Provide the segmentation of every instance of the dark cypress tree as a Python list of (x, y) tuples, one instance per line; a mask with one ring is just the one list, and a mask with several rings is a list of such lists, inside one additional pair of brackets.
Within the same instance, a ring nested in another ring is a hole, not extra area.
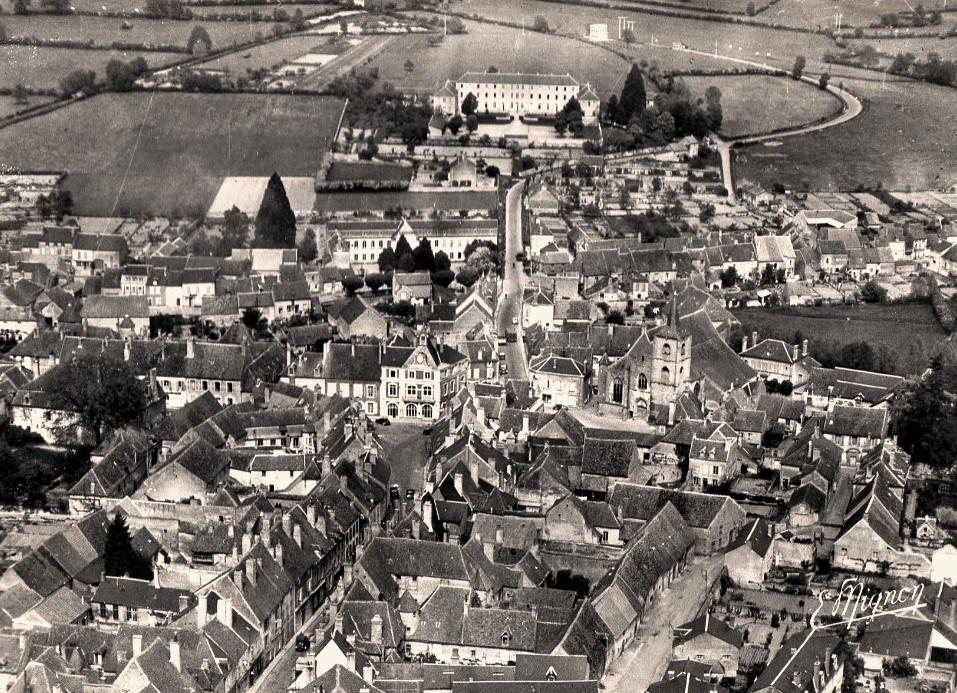
[(257, 247), (266, 248), (295, 248), (296, 232), (296, 221), (283, 184), (277, 173), (273, 173), (268, 182), (255, 222), (255, 238)]
[(617, 110), (614, 119), (618, 124), (627, 125), (635, 115), (640, 115), (645, 111), (647, 96), (642, 74), (638, 66), (633, 64), (627, 76), (618, 101)]
[(412, 253), (412, 248), (409, 242), (403, 233), (400, 237), (396, 244), (395, 251), (395, 256), (397, 259), (402, 257), (403, 255)]
[(430, 241), (424, 237), (412, 253), (415, 264), (416, 271), (423, 270), (432, 271), (435, 263), (435, 258)]
[(142, 579), (150, 579), (152, 575), (152, 570), (149, 562), (138, 555), (132, 545), (132, 538), (124, 517), (117, 511), (108, 527), (104, 553), (104, 571), (106, 575), (119, 577), (126, 576)]

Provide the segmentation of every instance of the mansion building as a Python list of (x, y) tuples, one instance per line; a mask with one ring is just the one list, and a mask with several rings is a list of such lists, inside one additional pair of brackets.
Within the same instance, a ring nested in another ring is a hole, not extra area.
[(572, 97), (577, 98), (583, 110), (585, 123), (593, 122), (597, 117), (600, 105), (599, 98), (588, 84), (582, 85), (570, 75), (550, 75), (507, 73), (486, 73), (466, 72), (459, 80), (448, 81), (432, 95), (430, 105), (448, 115), (459, 114), (463, 102), (470, 93), (476, 97), (478, 113), (504, 113), (515, 116), (534, 115), (553, 115), (561, 110)]

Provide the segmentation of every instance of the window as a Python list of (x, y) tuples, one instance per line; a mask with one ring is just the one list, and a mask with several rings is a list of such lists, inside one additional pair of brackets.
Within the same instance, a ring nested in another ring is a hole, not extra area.
[(138, 621), (138, 611), (137, 607), (128, 607), (127, 611), (128, 621)]
[(432, 396), (432, 387), (430, 386), (423, 386), (422, 389), (422, 396), (427, 398), (431, 398)]
[(662, 367), (661, 372), (661, 378), (662, 382), (666, 383), (670, 382), (670, 370), (666, 367)]
[(430, 419), (433, 417), (433, 408), (430, 404), (425, 404), (422, 408), (422, 417)]
[(214, 381), (214, 391), (216, 392), (220, 392), (221, 390), (221, 382), (217, 381)]
[(601, 533), (601, 543), (607, 543), (609, 538), (609, 535), (608, 531), (604, 530)]
[(228, 394), (233, 392), (233, 384), (232, 382), (228, 382), (226, 384)]
[(613, 389), (612, 398), (614, 402), (619, 404), (623, 402), (623, 384), (621, 378), (616, 378), (613, 384)]
[(373, 385), (367, 385), (366, 388), (366, 398), (371, 398), (375, 396), (375, 386)]
[(686, 352), (686, 344), (682, 342), (680, 350), (681, 356), (685, 356)]
[(406, 397), (415, 397), (417, 392), (416, 386), (412, 385), (407, 385), (406, 388)]
[(638, 379), (638, 388), (643, 390), (648, 388), (648, 384), (647, 378), (644, 373), (640, 373)]
[(713, 466), (712, 469), (712, 474), (715, 475), (719, 475), (719, 467), (717, 466)]
[(388, 383), (387, 389), (387, 393), (389, 397), (398, 397), (398, 383)]
[(510, 633), (506, 631), (502, 634), (501, 641), (503, 647), (508, 647), (510, 644)]
[(664, 356), (670, 356), (671, 354), (671, 345), (667, 343), (663, 346), (662, 352)]
[(406, 407), (406, 416), (412, 418), (416, 417), (418, 412), (416, 404), (409, 403)]
[(202, 390), (206, 392), (209, 388), (209, 382), (203, 379), (202, 384)]
[(399, 416), (399, 410), (398, 405), (394, 403), (390, 403), (387, 408), (387, 412), (389, 417), (393, 417), (394, 418)]

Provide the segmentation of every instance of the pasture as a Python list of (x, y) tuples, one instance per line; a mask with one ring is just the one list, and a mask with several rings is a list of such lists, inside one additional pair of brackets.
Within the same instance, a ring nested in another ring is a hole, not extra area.
[(659, 57), (648, 53), (647, 45), (670, 47), (673, 42), (680, 42), (693, 49), (713, 53), (717, 47), (718, 55), (769, 63), (772, 67), (790, 70), (796, 55), (805, 55), (810, 66), (821, 59), (825, 52), (834, 50), (834, 42), (826, 36), (771, 29), (746, 24), (720, 23), (701, 19), (681, 18), (644, 13), (640, 8), (624, 10), (558, 4), (541, 0), (525, 0), (521, 3), (506, 3), (499, 0), (464, 0), (451, 6), (454, 11), (475, 14), (488, 19), (531, 25), (537, 15), (543, 15), (554, 32), (575, 36), (584, 36), (590, 23), (603, 22), (608, 24), (610, 36), (615, 34), (619, 15), (635, 21), (635, 36), (639, 43), (627, 49), (621, 41), (611, 41), (610, 46), (634, 54), (635, 60)]
[[(470, 33), (446, 36), (443, 42), (435, 48), (429, 46), (429, 37), (425, 35), (407, 35), (395, 37), (387, 48), (377, 55), (368, 66), (378, 68), (380, 81), (391, 83), (401, 90), (417, 90), (427, 94), (449, 79), (455, 79), (468, 71), (484, 72), (492, 65), (502, 72), (570, 74), (583, 84), (590, 81), (602, 99), (620, 90), (628, 69), (628, 63), (618, 56), (597, 46), (584, 43), (572, 43), (566, 38), (494, 25), (465, 22)], [(407, 59), (415, 63), (411, 73), (404, 66)]]
[[(126, 20), (116, 17), (35, 15), (13, 15), (2, 18), (9, 37), (35, 37), (42, 40), (92, 41), (95, 47), (108, 48), (115, 42), (161, 46), (186, 47), (193, 27), (200, 26), (204, 27), (210, 36), (214, 50), (255, 40), (257, 34), (268, 36), (272, 35), (275, 22), (228, 22), (134, 18)], [(125, 20), (131, 28), (121, 29)]]
[(20, 82), (29, 89), (58, 90), (61, 79), (73, 71), (79, 69), (95, 71), (100, 79), (105, 73), (105, 66), (112, 59), (128, 60), (139, 55), (143, 56), (151, 69), (164, 66), (188, 57), (179, 53), (100, 50), (85, 50), (0, 44), (0, 87), (9, 88)]
[(231, 75), (238, 76), (250, 71), (265, 69), (269, 70), (309, 53), (330, 53), (340, 51), (348, 47), (347, 43), (320, 36), (301, 35), (284, 38), (251, 48), (244, 52), (236, 51), (200, 64), (204, 68), (225, 70)]
[[(331, 97), (252, 94), (192, 94), (161, 92), (156, 93), (104, 94), (0, 130), (0, 158), (7, 166), (22, 171), (63, 171), (68, 174), (62, 186), (72, 192), (76, 214), (95, 216), (150, 214), (179, 216), (207, 211), (226, 176), (268, 176), (275, 171), (282, 176), (313, 177), (334, 136), (344, 103)], [(33, 143), (29, 148), (21, 146), (24, 141)]]
[(27, 99), (25, 104), (18, 104), (12, 96), (0, 96), (0, 120), (14, 115), (30, 108), (49, 103), (55, 100), (53, 97), (43, 96), (34, 96), (30, 95)]
[(709, 86), (716, 86), (722, 93), (723, 124), (720, 133), (728, 138), (772, 132), (784, 128), (795, 127), (820, 120), (840, 112), (842, 104), (837, 97), (803, 82), (796, 82), (786, 77), (758, 75), (723, 76), (719, 75), (681, 77), (696, 96), (703, 96)]
[[(757, 16), (763, 21), (799, 28), (815, 30), (822, 28), (836, 28), (837, 17), (841, 14), (841, 27), (867, 27), (873, 24), (880, 24), (881, 15), (906, 10), (906, 6), (896, 0), (869, 0), (868, 2), (844, 3), (833, 0), (791, 0), (778, 3)], [(947, 0), (930, 0), (921, 3), (928, 12), (947, 7)]]
[(906, 80), (888, 79), (884, 86), (879, 79), (856, 79), (860, 71), (849, 70), (844, 74), (840, 71), (832, 77), (832, 82), (841, 82), (854, 93), (865, 99), (865, 111), (853, 121), (826, 130), (735, 150), (735, 175), (738, 180), (746, 178), (768, 186), (776, 182), (798, 189), (821, 190), (851, 190), (859, 186), (874, 187), (881, 185), (888, 190), (923, 189), (941, 189), (957, 183), (957, 129), (952, 116), (957, 112), (957, 90)]
[(191, 5), (190, 9), (195, 17), (202, 17), (210, 15), (229, 15), (234, 16), (238, 22), (252, 13), (258, 13), (263, 16), (271, 16), (275, 10), (284, 10), (291, 17), (297, 10), (301, 10), (305, 19), (329, 11), (329, 6), (313, 4), (267, 3), (269, 4), (226, 4), (207, 6)]
[(876, 352), (883, 347), (896, 357), (896, 371), (900, 374), (915, 374), (926, 368), (948, 335), (940, 326), (929, 304), (900, 304), (894, 305), (860, 304), (854, 306), (788, 307), (736, 310), (733, 315), (740, 321), (745, 335), (757, 331), (761, 338), (774, 338), (793, 343), (795, 333), (799, 332), (810, 341), (810, 353), (823, 347), (830, 351), (839, 350), (848, 343), (864, 341)]

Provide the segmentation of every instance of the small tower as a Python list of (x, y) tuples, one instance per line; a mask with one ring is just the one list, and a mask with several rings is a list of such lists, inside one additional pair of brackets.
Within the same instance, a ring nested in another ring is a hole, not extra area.
[(653, 338), (651, 380), (651, 403), (653, 407), (666, 407), (674, 402), (685, 390), (690, 379), (692, 340), (691, 333), (680, 325), (676, 304), (678, 299), (674, 296), (667, 325), (658, 331)]

